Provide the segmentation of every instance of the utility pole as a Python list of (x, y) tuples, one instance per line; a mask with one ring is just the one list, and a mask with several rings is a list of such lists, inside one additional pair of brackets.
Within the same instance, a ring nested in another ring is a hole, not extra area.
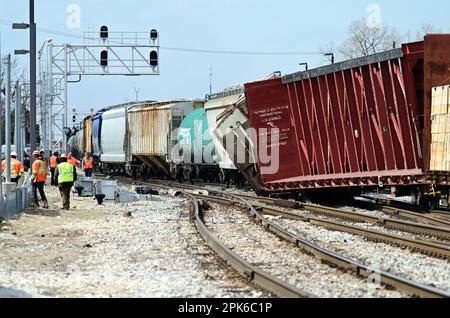
[(136, 103), (140, 102), (139, 101), (139, 97), (140, 89), (137, 89), (135, 86), (134, 91), (135, 89), (136, 99)]
[(6, 164), (5, 167), (6, 183), (11, 183), (11, 56), (12, 55), (8, 54), (5, 59), (4, 63), (6, 67), (6, 73), (5, 94), (6, 98), (5, 109), (5, 143), (6, 147), (5, 156), (5, 160)]
[(213, 68), (211, 64), (210, 71), (210, 96), (212, 93), (212, 84), (213, 72)]
[(21, 95), (21, 89), (19, 81), (17, 81), (15, 87), (15, 122), (14, 139), (14, 143), (16, 147), (16, 151), (18, 155), (18, 159), (19, 161), (23, 161), (23, 152), (21, 142), (22, 144), (21, 131), (21, 118), (22, 114)]
[[(36, 27), (34, 14), (35, 12), (34, 0), (29, 0), (30, 28), (30, 149), (32, 153), (36, 148), (36, 87)], [(30, 163), (33, 164), (33, 156), (30, 156)]]

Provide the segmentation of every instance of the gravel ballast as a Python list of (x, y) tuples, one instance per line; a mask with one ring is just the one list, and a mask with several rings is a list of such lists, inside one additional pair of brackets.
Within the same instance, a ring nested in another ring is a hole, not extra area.
[(213, 209), (205, 213), (205, 220), (209, 228), (228, 246), (235, 252), (253, 265), (291, 284), (304, 291), (320, 297), (346, 298), (373, 297), (408, 297), (404, 292), (388, 290), (381, 286), (371, 283), (365, 278), (361, 278), (349, 273), (345, 273), (322, 263), (317, 259), (302, 252), (294, 246), (269, 233), (260, 226), (250, 221), (245, 212), (215, 204)]
[[(155, 202), (141, 202), (115, 205), (109, 202), (100, 207), (92, 198), (73, 198), (73, 211), (61, 212), (59, 193), (54, 189), (46, 188), (52, 204), (50, 210), (28, 211), (20, 217), (3, 224), (0, 230), (0, 297), (219, 297), (266, 297), (270, 295), (246, 284), (236, 273), (222, 263), (200, 238), (189, 218), (187, 202), (181, 199), (168, 197), (157, 197)], [(132, 217), (126, 217), (126, 212), (131, 212)]]

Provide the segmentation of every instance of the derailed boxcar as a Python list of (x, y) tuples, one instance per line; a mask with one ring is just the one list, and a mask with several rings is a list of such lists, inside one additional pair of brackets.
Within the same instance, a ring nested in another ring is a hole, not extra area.
[(195, 109), (203, 107), (204, 101), (175, 101), (155, 103), (149, 105), (136, 107), (130, 109), (128, 114), (129, 138), (129, 153), (133, 157), (133, 161), (137, 160), (145, 165), (144, 171), (141, 171), (143, 167), (134, 165), (130, 167), (132, 175), (140, 174), (144, 174), (144, 177), (154, 175), (162, 177), (171, 177), (172, 175), (170, 164), (172, 153), (177, 143), (177, 135), (172, 134), (179, 128), (182, 121), (189, 113)]
[(221, 170), (222, 181), (228, 183), (241, 184), (242, 180), (242, 176), (233, 161), (228, 152), (224, 149), (225, 142), (218, 126), (220, 125), (221, 115), (228, 109), (234, 105), (243, 97), (244, 91), (244, 86), (237, 86), (219, 93), (208, 95), (205, 104), (205, 109), (209, 128), (212, 140), (215, 146), (218, 163)]
[[(448, 195), (449, 171), (430, 171), (432, 137), (431, 125), (432, 111), (432, 91), (434, 87), (450, 84), (450, 35), (430, 35), (422, 42), (406, 44), (399, 49), (332, 65), (275, 79), (245, 84), (248, 113), (252, 128), (256, 130), (256, 135), (258, 176), (254, 178), (266, 192), (295, 191), (312, 194), (325, 189), (335, 190), (352, 188), (358, 191), (373, 187), (396, 186), (399, 192), (418, 193), (430, 196)], [(269, 161), (261, 157), (261, 150), (268, 153)]]

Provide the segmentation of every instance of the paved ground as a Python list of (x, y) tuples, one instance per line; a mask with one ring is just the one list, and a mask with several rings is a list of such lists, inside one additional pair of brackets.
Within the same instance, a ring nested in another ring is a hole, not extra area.
[[(198, 236), (189, 220), (186, 204), (183, 200), (163, 197), (154, 202), (143, 202), (121, 205), (109, 203), (101, 207), (91, 198), (74, 198), (73, 210), (68, 212), (61, 211), (59, 193), (56, 189), (46, 187), (51, 205), (49, 210), (29, 210), (20, 217), (0, 225), (0, 297), (258, 297), (267, 295), (243, 283), (234, 273), (221, 264)], [(132, 212), (133, 218), (125, 218), (123, 212)]]

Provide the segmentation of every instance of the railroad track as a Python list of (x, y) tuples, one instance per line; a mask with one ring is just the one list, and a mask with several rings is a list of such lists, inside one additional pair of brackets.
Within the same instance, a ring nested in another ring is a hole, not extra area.
[(205, 223), (203, 216), (203, 212), (200, 208), (198, 200), (192, 195), (184, 193), (191, 201), (191, 213), (196, 227), (201, 236), (211, 249), (216, 253), (228, 264), (236, 271), (250, 282), (257, 285), (279, 297), (288, 298), (311, 298), (316, 296), (303, 291), (265, 272), (258, 269), (232, 251), (212, 233)]
[[(386, 207), (384, 212), (392, 217), (379, 217), (371, 214), (346, 210), (335, 208), (312, 204), (303, 203), (296, 201), (281, 200), (267, 197), (263, 197), (239, 194), (236, 194), (236, 196), (244, 200), (254, 201), (280, 207), (298, 210), (303, 210), (311, 212), (315, 214), (333, 218), (337, 218), (346, 221), (360, 223), (366, 223), (380, 226), (392, 230), (396, 230), (410, 233), (418, 235), (430, 236), (448, 242), (450, 241), (450, 226), (444, 226), (442, 222), (436, 225), (421, 223), (415, 219), (413, 221), (413, 216), (417, 217), (423, 217), (423, 215), (409, 211), (405, 211), (394, 208)], [(176, 187), (189, 190), (197, 190), (202, 189), (212, 193), (216, 192), (205, 188), (191, 185), (152, 180), (150, 184), (171, 187)], [(403, 219), (396, 218), (401, 211), (403, 214)], [(409, 219), (405, 219), (409, 216)]]
[[(223, 260), (245, 279), (249, 283), (254, 284), (267, 291), (281, 298), (315, 298), (315, 296), (285, 282), (270, 274), (263, 271), (252, 265), (234, 252), (229, 248), (218, 238), (217, 238), (207, 226), (204, 220), (204, 215), (197, 198), (193, 195), (184, 191), (182, 194), (190, 200), (190, 210), (191, 218), (195, 225), (200, 235), (207, 245)], [(171, 186), (165, 186), (159, 183), (158, 187), (167, 189)], [(129, 183), (129, 180), (120, 177), (121, 182)], [(149, 183), (139, 182), (142, 185)]]
[(338, 218), (346, 221), (368, 223), (382, 226), (388, 229), (398, 230), (420, 235), (425, 235), (448, 241), (450, 240), (450, 227), (436, 226), (435, 225), (423, 224), (406, 220), (401, 220), (385, 217), (380, 217), (366, 213), (351, 211), (311, 204), (302, 203), (294, 201), (279, 200), (271, 198), (259, 197), (244, 195), (237, 195), (243, 199), (253, 201), (262, 202), (270, 205), (298, 210), (305, 210), (319, 215), (323, 215), (329, 217)]
[[(195, 194), (191, 193), (187, 194), (189, 197), (234, 206), (243, 207), (255, 221), (263, 226), (266, 230), (291, 243), (303, 251), (316, 257), (320, 261), (367, 278), (373, 275), (373, 270), (365, 265), (323, 248), (291, 233), (266, 218), (265, 215), (275, 215), (303, 221), (314, 222), (318, 225), (346, 232), (359, 230), (361, 235), (368, 236), (366, 229), (352, 228), (346, 225), (334, 223), (319, 219), (303, 218), (299, 215), (278, 209), (254, 205), (244, 199), (254, 200), (259, 198), (251, 196), (233, 195), (220, 192), (201, 194), (207, 189), (191, 186), (156, 182), (144, 184), (165, 189), (176, 188), (186, 194), (187, 190), (200, 192)], [(381, 284), (393, 287), (419, 297), (450, 297), (450, 293), (427, 285), (412, 281), (385, 271), (379, 271)], [(229, 250), (208, 232), (205, 224), (202, 220), (202, 213), (199, 209), (196, 218), (196, 225), (205, 241), (236, 270), (246, 277), (254, 277), (254, 270), (249, 269), (250, 264), (241, 259), (236, 255), (231, 255)], [(383, 241), (396, 240), (395, 244), (403, 246), (431, 255), (448, 258), (449, 254), (449, 246), (422, 241), (417, 241), (404, 239), (400, 240), (396, 237), (387, 238), (386, 234), (372, 231), (372, 239), (376, 241)], [(257, 284), (277, 295), (285, 293), (292, 294), (292, 290), (296, 290), (297, 297), (307, 297), (311, 296), (290, 286), (286, 286), (283, 282), (277, 281), (277, 288), (287, 289), (283, 293), (266, 288), (270, 284), (267, 279), (257, 274), (259, 280), (267, 282), (262, 285), (259, 281)], [(267, 202), (275, 199), (261, 198)], [(281, 202), (287, 206), (287, 202)], [(195, 209), (198, 209), (198, 202)]]
[[(419, 222), (427, 224), (432, 225), (443, 227), (450, 227), (450, 214), (443, 212), (433, 211), (427, 214), (423, 213), (419, 213), (415, 211), (408, 209), (400, 208), (389, 204), (390, 200), (380, 199), (373, 199), (374, 202), (370, 202), (358, 200), (355, 200), (355, 204), (360, 206), (364, 208), (374, 208), (383, 212), (393, 217), (409, 221), (415, 222)], [(412, 210), (414, 208), (411, 206)]]

